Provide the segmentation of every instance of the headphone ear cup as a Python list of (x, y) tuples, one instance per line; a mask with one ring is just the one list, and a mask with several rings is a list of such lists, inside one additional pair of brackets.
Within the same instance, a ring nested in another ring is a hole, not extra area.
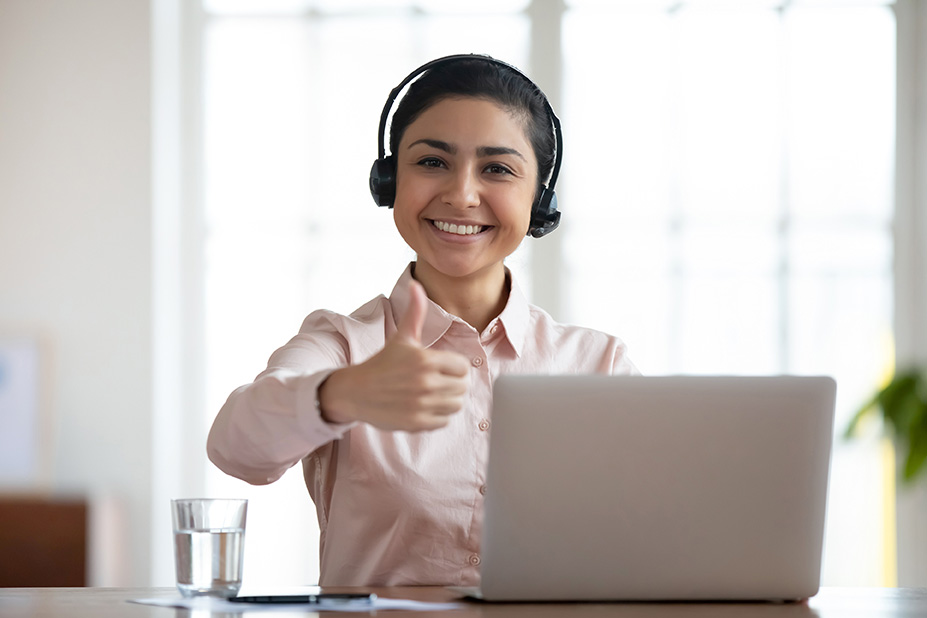
[(369, 180), (369, 187), (373, 198), (379, 207), (392, 207), (395, 197), (395, 164), (392, 156), (389, 156), (375, 160), (371, 168)]
[(557, 198), (554, 190), (543, 187), (532, 209), (532, 214), (528, 234), (535, 238), (539, 238), (551, 232), (557, 228), (559, 224), (561, 214), (557, 208)]

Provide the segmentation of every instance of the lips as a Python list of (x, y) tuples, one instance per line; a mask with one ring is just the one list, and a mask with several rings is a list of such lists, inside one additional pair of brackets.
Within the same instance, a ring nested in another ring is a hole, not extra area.
[(453, 234), (464, 236), (477, 234), (485, 230), (490, 226), (464, 224), (457, 224), (445, 222), (443, 221), (433, 220), (432, 223), (435, 227), (442, 231)]

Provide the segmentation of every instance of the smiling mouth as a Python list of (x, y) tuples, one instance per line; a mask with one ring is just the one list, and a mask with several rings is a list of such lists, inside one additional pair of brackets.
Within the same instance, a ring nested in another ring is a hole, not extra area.
[(474, 235), (484, 231), (492, 226), (470, 225), (460, 225), (436, 220), (432, 220), (433, 225), (440, 230), (448, 233), (460, 235)]

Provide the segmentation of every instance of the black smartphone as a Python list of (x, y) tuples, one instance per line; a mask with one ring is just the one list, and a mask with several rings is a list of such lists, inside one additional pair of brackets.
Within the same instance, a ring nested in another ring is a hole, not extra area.
[(265, 595), (232, 597), (227, 600), (232, 602), (268, 604), (322, 604), (328, 602), (338, 603), (367, 604), (372, 605), (378, 595), (371, 593), (321, 593), (317, 594), (287, 595)]

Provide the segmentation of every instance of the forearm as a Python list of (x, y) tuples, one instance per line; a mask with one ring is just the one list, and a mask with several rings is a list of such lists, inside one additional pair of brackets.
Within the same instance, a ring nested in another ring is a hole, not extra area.
[(254, 382), (238, 389), (232, 393), (214, 421), (207, 440), (207, 453), (211, 461), (224, 472), (253, 484), (268, 484), (278, 479), (291, 467), (317, 448), (343, 435), (351, 426), (328, 423), (321, 417), (317, 402), (318, 386), (328, 377), (330, 370), (309, 375), (289, 370), (278, 369), (265, 372)]

